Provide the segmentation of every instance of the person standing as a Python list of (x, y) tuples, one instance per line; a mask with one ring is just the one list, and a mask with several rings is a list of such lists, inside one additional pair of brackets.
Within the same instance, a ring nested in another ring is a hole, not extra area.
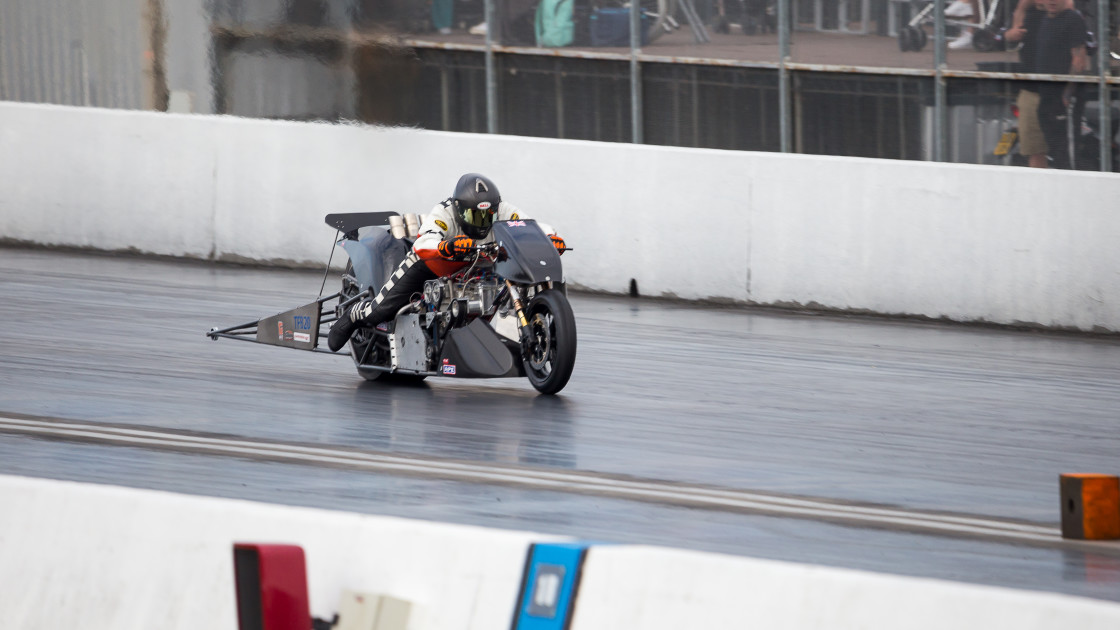
[[(1090, 68), (1086, 48), (1088, 33), (1084, 18), (1072, 6), (1072, 0), (1035, 0), (1046, 13), (1038, 22), (1035, 44), (1033, 71), (1045, 74), (1080, 74)], [(1038, 120), (1047, 144), (1052, 167), (1063, 169), (1071, 168), (1069, 145), (1070, 138), (1067, 126), (1067, 108), (1074, 84), (1047, 81), (1039, 84)]]
[[(1087, 29), (1083, 17), (1074, 9), (1072, 0), (1020, 0), (1014, 12), (1012, 25), (1005, 35), (1009, 41), (1021, 41), (1019, 72), (1050, 74), (1078, 74), (1089, 68), (1089, 61), (1086, 51)], [(1044, 81), (1027, 82), (1021, 87), (1017, 100), (1019, 110), (1020, 152), (1028, 157), (1029, 166), (1047, 169), (1052, 163), (1055, 168), (1070, 168), (1069, 139), (1066, 111), (1073, 84)]]
[[(1016, 102), (1018, 113), (1019, 151), (1022, 155), (1026, 156), (1030, 167), (1041, 168), (1048, 168), (1048, 146), (1038, 119), (1038, 105), (1039, 101), (1038, 82), (1032, 81), (1025, 81), (1020, 84)], [(1016, 72), (1025, 73), (1034, 73), (1035, 52), (1038, 29), (1038, 24), (1044, 15), (1043, 10), (1036, 5), (1036, 0), (1020, 0), (1014, 10), (1012, 25), (1005, 34), (1006, 40), (1021, 43), (1019, 50), (1019, 66)]]

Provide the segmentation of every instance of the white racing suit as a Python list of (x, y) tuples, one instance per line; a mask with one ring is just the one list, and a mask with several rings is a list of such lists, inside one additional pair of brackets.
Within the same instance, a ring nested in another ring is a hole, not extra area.
[[(331, 351), (336, 351), (344, 345), (357, 326), (374, 326), (392, 318), (401, 307), (408, 303), (412, 295), (420, 293), (426, 281), (451, 274), (467, 265), (466, 261), (446, 259), (439, 254), (438, 247), (441, 242), (463, 234), (450, 198), (436, 205), (419, 226), (419, 234), (411, 250), (374, 298), (363, 300), (355, 304), (332, 325), (328, 339), (328, 345)], [(494, 222), (531, 218), (510, 203), (499, 202)], [(478, 245), (493, 242), (493, 235), (490, 231), (485, 238), (474, 240)], [(538, 222), (538, 226), (547, 234), (555, 234), (550, 226)]]

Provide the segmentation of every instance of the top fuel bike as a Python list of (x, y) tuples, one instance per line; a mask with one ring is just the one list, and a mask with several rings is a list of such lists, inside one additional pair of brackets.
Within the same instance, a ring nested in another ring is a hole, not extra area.
[[(351, 357), (359, 375), (368, 380), (422, 380), (428, 377), (467, 378), (525, 378), (542, 394), (555, 394), (565, 387), (574, 369), (577, 341), (575, 318), (568, 299), (559, 252), (534, 220), (496, 221), (490, 241), (473, 248), (459, 271), (430, 280), (387, 323), (357, 329), (342, 352)], [(211, 329), (206, 335), (212, 339), (228, 338), (326, 353), (317, 343), (327, 335), (320, 327), (328, 326), (353, 303), (374, 296), (413, 247), (409, 235), (392, 227), (400, 224), (397, 212), (330, 214), (325, 221), (343, 236), (337, 242), (349, 255), (339, 291), (288, 311), (237, 326)]]

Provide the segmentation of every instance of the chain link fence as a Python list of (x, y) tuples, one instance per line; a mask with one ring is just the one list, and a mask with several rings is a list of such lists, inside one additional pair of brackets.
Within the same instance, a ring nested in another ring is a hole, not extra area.
[[(1116, 171), (1120, 90), (1116, 0), (1020, 0), (1059, 12), (1069, 6), (1080, 12), (1087, 32), (1089, 67), (1075, 75), (1066, 72), (1021, 73), (1041, 54), (1008, 37), (1017, 0), (643, 0), (635, 7), (619, 0), (26, 0), (5, 0), (0, 7), (0, 99), (19, 101), (198, 112), (302, 120), (346, 120), (444, 130), (679, 146), (990, 164), (1022, 164), (1018, 102), (1025, 80), (1067, 92), (1059, 118), (1066, 127), (1063, 148), (1075, 169)], [(1041, 27), (1030, 34), (1049, 46), (1066, 41)], [(177, 27), (185, 15), (202, 25), (192, 30)]]

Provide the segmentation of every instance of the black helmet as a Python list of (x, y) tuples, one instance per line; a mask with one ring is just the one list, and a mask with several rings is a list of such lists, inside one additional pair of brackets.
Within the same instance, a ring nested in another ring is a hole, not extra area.
[(485, 238), (492, 226), (501, 199), (497, 187), (486, 177), (476, 173), (469, 173), (462, 176), (456, 185), (452, 199), (452, 203), (461, 227), (466, 235), (476, 239)]

